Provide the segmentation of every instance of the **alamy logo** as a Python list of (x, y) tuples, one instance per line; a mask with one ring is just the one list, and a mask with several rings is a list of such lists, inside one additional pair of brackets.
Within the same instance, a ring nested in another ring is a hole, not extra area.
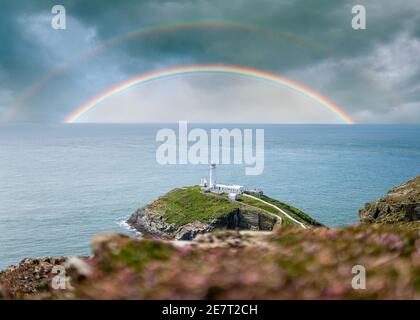
[(71, 284), (70, 279), (67, 275), (65, 266), (59, 265), (55, 265), (52, 270), (52, 274), (57, 274), (52, 278), (51, 283), (51, 285), (52, 289), (56, 290), (60, 290), (73, 289), (73, 287)]
[(58, 274), (52, 278), (52, 280), (51, 285), (54, 290), (65, 290), (67, 287), (67, 280), (66, 271), (64, 266), (58, 265), (60, 266), (54, 266), (52, 270), (52, 274)]
[(362, 5), (356, 5), (352, 7), (352, 12), (354, 15), (352, 21), (352, 28), (355, 30), (365, 30), (366, 28), (366, 8)]
[[(255, 140), (253, 129), (242, 129), (235, 128), (230, 130), (226, 128), (220, 129), (210, 129), (210, 141), (208, 132), (204, 129), (200, 128), (195, 128), (189, 131), (187, 121), (179, 121), (178, 134), (174, 130), (169, 128), (161, 129), (156, 133), (156, 142), (162, 142), (158, 147), (156, 153), (156, 159), (158, 163), (162, 165), (191, 164), (195, 165), (200, 164), (243, 164), (248, 165), (245, 170), (246, 175), (259, 175), (263, 173), (264, 169), (264, 129), (255, 129)], [(255, 142), (255, 153), (254, 150), (254, 140)]]
[(362, 289), (362, 290), (366, 289), (366, 270), (364, 266), (360, 265), (354, 265), (352, 269), (352, 274), (356, 274), (355, 275), (352, 279), (352, 288), (356, 290), (358, 290)]
[(53, 29), (58, 30), (65, 30), (66, 28), (66, 10), (64, 6), (62, 5), (54, 5), (51, 10), (51, 13), (54, 14), (54, 15), (51, 21), (51, 25)]

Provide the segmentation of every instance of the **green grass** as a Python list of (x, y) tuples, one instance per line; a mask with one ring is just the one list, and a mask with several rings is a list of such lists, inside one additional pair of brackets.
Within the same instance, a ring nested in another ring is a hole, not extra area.
[(258, 201), (251, 198), (245, 197), (241, 195), (239, 198), (239, 201), (247, 205), (258, 208), (271, 213), (282, 218), (282, 223), (288, 225), (289, 225), (293, 226), (297, 224), (293, 221), (292, 221), (286, 216), (274, 208)]
[(277, 210), (276, 209), (269, 206), (256, 200), (240, 195), (238, 201), (239, 202), (245, 205), (253, 207), (266, 211), (275, 215), (278, 216), (283, 219), (283, 221), (287, 222), (287, 217), (286, 217)]
[(237, 203), (228, 201), (224, 195), (220, 195), (205, 193), (201, 193), (201, 187), (196, 186), (177, 189), (171, 191), (159, 199), (156, 203), (159, 209), (163, 209), (165, 213), (166, 222), (175, 224), (178, 227), (186, 224), (190, 222), (197, 221), (207, 223), (213, 220), (224, 216), (239, 208), (239, 204)]
[[(232, 202), (227, 200), (227, 195), (223, 194), (205, 193), (201, 192), (201, 188), (197, 185), (173, 190), (157, 200), (153, 205), (153, 209), (164, 213), (165, 218), (167, 223), (174, 224), (177, 228), (194, 221), (198, 221), (204, 223), (208, 223), (215, 219), (218, 219), (228, 215), (238, 209), (245, 209), (244, 205), (249, 211), (249, 206), (256, 210), (277, 215), (283, 219), (283, 223), (289, 225), (297, 225), (286, 216), (274, 208), (256, 200), (241, 196), (238, 202)], [(319, 223), (301, 211), (293, 207), (263, 195), (258, 197), (281, 208), (297, 220), (309, 225), (320, 225)]]
[[(274, 205), (282, 209), (292, 217), (301, 222), (308, 225), (321, 226), (321, 224), (315, 220), (310, 217), (306, 214), (298, 209), (291, 206), (282, 202), (271, 198), (265, 195), (255, 195), (255, 197)], [(296, 223), (292, 221), (286, 216), (274, 208), (258, 201), (244, 196), (240, 196), (240, 200), (250, 205), (257, 207), (275, 214), (283, 218), (284, 222), (291, 225), (296, 225)]]
[(273, 199), (267, 196), (263, 195), (260, 196), (257, 196), (261, 199), (272, 204), (277, 206), (285, 211), (293, 217), (299, 221), (306, 223), (308, 223), (315, 226), (321, 226), (323, 225), (305, 213), (298, 209), (294, 207), (275, 199)]

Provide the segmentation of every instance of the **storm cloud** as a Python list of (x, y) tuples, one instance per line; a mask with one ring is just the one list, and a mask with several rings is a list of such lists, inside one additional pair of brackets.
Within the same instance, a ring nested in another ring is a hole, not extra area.
[[(67, 30), (54, 30), (50, 26), (52, 1), (18, 1), (6, 0), (1, 2), (0, 19), (0, 121), (33, 121), (60, 122), (79, 105), (112, 86), (143, 73), (170, 67), (194, 64), (227, 64), (258, 69), (282, 75), (313, 89), (336, 103), (359, 123), (420, 122), (420, 0), (399, 1), (385, 0), (354, 1), (250, 0), (215, 0), (143, 1), (61, 0), (67, 11)], [(102, 113), (88, 115), (86, 121), (161, 121), (174, 121), (193, 114), (191, 120), (219, 121), (221, 112), (230, 121), (252, 122), (256, 119), (261, 122), (336, 122), (328, 113), (319, 115), (311, 109), (317, 110), (313, 103), (284, 90), (272, 87), (266, 88), (260, 83), (225, 76), (213, 77), (183, 78), (168, 81), (163, 84), (150, 84), (145, 88), (136, 88), (113, 100), (107, 101)], [(367, 10), (367, 30), (354, 31), (351, 27), (351, 7), (356, 4), (364, 4)], [(131, 32), (152, 26), (183, 25), (190, 27), (157, 28), (155, 32), (144, 32), (135, 37), (126, 36)], [(98, 46), (98, 51), (88, 51)]]

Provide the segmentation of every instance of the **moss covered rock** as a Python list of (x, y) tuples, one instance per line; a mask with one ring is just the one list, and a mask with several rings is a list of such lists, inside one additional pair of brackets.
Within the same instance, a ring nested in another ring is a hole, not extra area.
[(420, 220), (420, 175), (411, 180), (391, 190), (381, 199), (367, 203), (363, 208), (359, 210), (359, 217), (362, 222), (379, 223), (396, 223), (414, 221)]

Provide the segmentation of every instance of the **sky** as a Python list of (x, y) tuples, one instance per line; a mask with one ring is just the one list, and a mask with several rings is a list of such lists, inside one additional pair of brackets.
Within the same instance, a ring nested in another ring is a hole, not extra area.
[[(280, 75), (310, 88), (333, 102), (358, 123), (420, 123), (420, 0), (330, 0), (229, 0), (132, 0), (118, 1), (96, 0), (63, 0), (59, 2), (43, 0), (0, 0), (0, 122), (61, 122), (81, 105), (108, 89), (132, 78), (150, 72), (168, 68), (199, 64), (224, 64), (256, 69)], [(246, 77), (220, 74), (197, 74), (168, 78), (133, 87), (101, 103), (80, 118), (80, 122), (171, 122), (181, 120), (211, 122), (342, 123), (335, 114), (307, 97), (283, 87)], [(357, 4), (366, 6), (367, 30), (354, 30), (351, 25), (352, 7)], [(57, 3), (66, 8), (66, 30), (56, 30), (51, 27), (51, 9)], [(150, 30), (131, 37), (126, 34), (144, 28)], [(155, 28), (174, 24), (185, 27)]]

